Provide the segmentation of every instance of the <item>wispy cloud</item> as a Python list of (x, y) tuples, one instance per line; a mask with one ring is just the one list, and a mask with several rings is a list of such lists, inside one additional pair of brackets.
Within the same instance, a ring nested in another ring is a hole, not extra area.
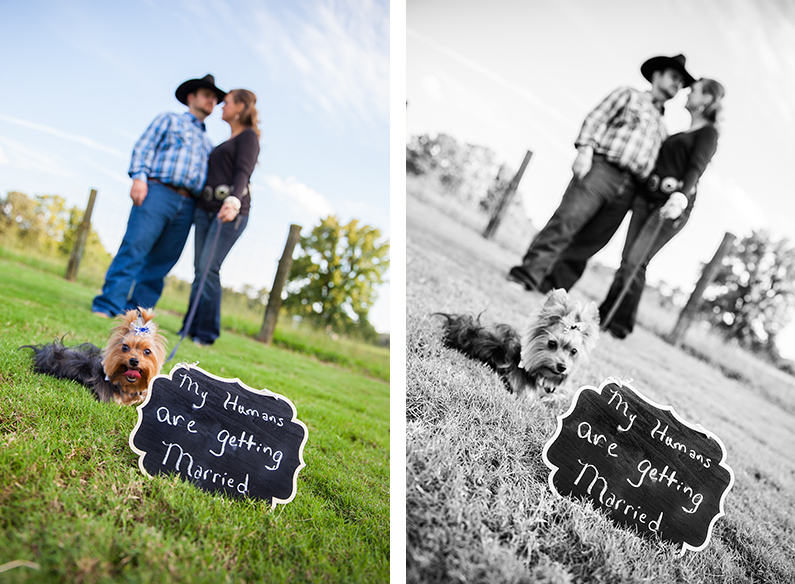
[[(715, 242), (719, 242), (725, 232), (732, 232), (738, 237), (744, 237), (754, 230), (771, 228), (764, 209), (760, 201), (749, 193), (731, 176), (723, 175), (714, 169), (708, 169), (699, 182), (697, 198), (693, 213), (686, 229), (682, 231), (682, 239), (689, 239)], [(712, 251), (709, 246), (702, 245), (707, 251)], [(695, 245), (690, 250), (697, 249)]]
[[(298, 82), (306, 107), (325, 115), (340, 116), (369, 124), (389, 124), (389, 2), (362, 0), (354, 6), (332, 0), (259, 5), (253, 8), (237, 4), (231, 0), (226, 4), (213, 4), (218, 16), (211, 24), (216, 27), (218, 19), (234, 29), (233, 37), (241, 40), (262, 64), (265, 72), (284, 83)], [(241, 10), (250, 12), (241, 19)]]
[[(751, 88), (756, 97), (764, 95), (766, 104), (760, 113), (778, 119), (783, 124), (792, 124), (795, 120), (791, 97), (795, 87), (795, 53), (791, 50), (795, 39), (795, 4), (788, 2), (748, 2), (744, 0), (716, 1), (711, 8), (716, 30), (726, 42), (725, 63), (731, 63), (731, 68), (738, 71), (755, 71), (753, 82), (741, 89)], [(737, 86), (727, 88), (727, 99), (739, 94)]]
[(334, 208), (322, 194), (292, 177), (286, 179), (273, 175), (265, 175), (264, 181), (276, 194), (286, 196), (293, 207), (293, 211), (304, 219), (314, 221), (318, 218), (323, 218), (334, 213)]
[(308, 90), (326, 96), (332, 107), (344, 107), (358, 112), (366, 120), (371, 113), (386, 117), (389, 111), (389, 98), (388, 5), (367, 1), (361, 3), (356, 9), (345, 12), (339, 9), (345, 4), (329, 3), (320, 6), (317, 23), (305, 23), (300, 27), (299, 46), (304, 48), (309, 58), (309, 70), (304, 78)]
[(69, 141), (77, 143), (90, 148), (110, 154), (113, 156), (124, 159), (128, 156), (114, 148), (106, 146), (91, 139), (80, 135), (67, 133), (53, 127), (10, 116), (4, 114), (0, 114), (0, 121), (41, 132)]
[(54, 175), (66, 178), (72, 178), (75, 176), (72, 171), (64, 167), (58, 158), (40, 150), (34, 150), (18, 142), (0, 136), (0, 145), (4, 145), (6, 148), (0, 158), (0, 164), (8, 165), (16, 169), (28, 172), (33, 171)]
[(451, 59), (480, 75), (486, 80), (509, 91), (518, 96), (531, 105), (539, 109), (549, 116), (553, 117), (563, 122), (568, 122), (567, 118), (556, 108), (551, 106), (524, 87), (506, 79), (488, 68), (460, 53), (430, 39), (411, 29), (407, 29), (407, 37), (414, 39), (445, 55)]
[[(722, 224), (725, 229), (734, 230), (741, 233), (764, 227), (767, 222), (762, 204), (731, 177), (725, 177), (716, 172), (704, 174), (699, 186), (699, 200), (710, 196), (710, 203), (720, 208), (726, 212), (725, 220)], [(714, 216), (707, 211), (706, 215), (711, 218)]]
[(92, 168), (114, 180), (114, 181), (127, 186), (131, 186), (132, 182), (130, 178), (126, 173), (122, 173), (108, 168), (98, 163), (89, 157), (83, 157), (82, 162)]

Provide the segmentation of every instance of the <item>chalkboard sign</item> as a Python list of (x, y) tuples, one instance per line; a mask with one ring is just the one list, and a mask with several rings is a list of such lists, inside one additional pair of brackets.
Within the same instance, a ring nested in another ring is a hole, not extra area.
[(703, 428), (685, 421), (671, 407), (656, 404), (625, 382), (609, 378), (598, 388), (586, 386), (578, 390), (568, 411), (559, 417), (556, 432), (543, 449), (543, 460), (550, 469), (549, 482), (551, 489), (560, 495), (587, 499), (597, 508), (603, 509), (615, 523), (681, 546), (681, 555), (687, 550), (698, 551), (707, 547), (714, 523), (724, 514), (724, 501), (734, 482), (733, 470), (725, 463), (726, 451), (720, 439)]
[(226, 493), (231, 496), (256, 498), (268, 501), (273, 506), (290, 502), (296, 494), (298, 472), (304, 467), (303, 452), (308, 436), (307, 428), (296, 416), (296, 408), (287, 398), (264, 389), (258, 391), (245, 386), (240, 380), (219, 378), (195, 366), (179, 364), (167, 375), (159, 375), (151, 381), (147, 398), (138, 408), (138, 421), (129, 438), (130, 447), (139, 455), (139, 467), (145, 475), (176, 474), (207, 491)]

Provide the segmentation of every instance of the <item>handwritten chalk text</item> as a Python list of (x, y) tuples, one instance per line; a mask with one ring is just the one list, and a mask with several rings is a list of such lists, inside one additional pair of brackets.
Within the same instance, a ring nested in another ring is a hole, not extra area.
[[(172, 426), (178, 427), (181, 422), (185, 421), (185, 417), (180, 414), (175, 416), (170, 414), (169, 409), (163, 406), (159, 408), (156, 413), (158, 421), (162, 423), (164, 422)], [(197, 431), (193, 429), (195, 425), (195, 421), (190, 419), (187, 423), (186, 428), (189, 433), (197, 433)]]
[(195, 394), (202, 399), (201, 405), (192, 404), (192, 409), (200, 409), (204, 407), (205, 403), (208, 393), (207, 391), (200, 391), (199, 383), (194, 381), (187, 374), (183, 373), (182, 376), (182, 381), (179, 387), (182, 389), (187, 379), (188, 385), (186, 390)]
[(265, 468), (270, 471), (277, 470), (283, 457), (283, 453), (279, 450), (274, 452), (272, 448), (256, 442), (253, 435), (246, 436), (246, 432), (242, 431), (240, 437), (232, 435), (227, 430), (223, 429), (217, 434), (217, 439), (220, 444), (220, 452), (216, 452), (211, 449), (208, 451), (216, 457), (224, 456), (227, 446), (233, 449), (240, 447), (246, 447), (247, 451), (251, 451), (253, 446), (256, 452), (261, 453), (265, 456), (269, 456), (274, 464), (270, 466), (265, 465)]
[(661, 420), (657, 420), (655, 427), (651, 432), (651, 437), (660, 441), (673, 450), (677, 450), (683, 453), (688, 453), (690, 458), (699, 462), (706, 468), (710, 468), (711, 463), (711, 459), (706, 457), (692, 449), (683, 443), (675, 440), (671, 437), (667, 435), (669, 428), (667, 424), (664, 429), (660, 429), (662, 424)]
[(194, 458), (191, 454), (184, 450), (180, 444), (176, 443), (168, 443), (162, 440), (162, 444), (166, 447), (166, 452), (161, 464), (166, 467), (173, 449), (175, 453), (175, 461), (173, 468), (176, 472), (181, 472), (181, 465), (184, 458), (185, 460), (185, 468), (183, 472), (192, 479), (199, 481), (209, 482), (214, 485), (216, 484), (236, 489), (240, 493), (246, 495), (248, 491), (249, 474), (247, 473), (242, 481), (237, 480), (226, 472), (222, 473), (216, 472), (210, 468), (204, 468), (199, 464), (195, 464)]
[(648, 460), (642, 460), (638, 465), (638, 470), (641, 474), (637, 479), (637, 484), (633, 483), (629, 478), (626, 479), (629, 484), (636, 488), (640, 487), (644, 480), (647, 478), (652, 482), (667, 483), (667, 487), (671, 488), (675, 485), (676, 490), (689, 497), (690, 502), (694, 506), (690, 510), (685, 506), (682, 507), (683, 511), (691, 514), (696, 512), (703, 500), (703, 496), (699, 493), (695, 493), (691, 487), (684, 484), (676, 478), (676, 470), (670, 469), (666, 464), (663, 469), (653, 468), (652, 463)]
[(233, 400), (231, 393), (227, 392), (227, 397), (223, 405), (224, 409), (234, 411), (242, 415), (259, 418), (273, 423), (280, 427), (284, 426), (284, 418), (273, 416), (266, 412), (251, 408), (248, 408), (243, 405), (238, 405), (239, 397), (236, 395)]
[(619, 457), (614, 452), (618, 445), (612, 441), (607, 445), (608, 441), (605, 435), (593, 433), (591, 426), (588, 422), (581, 422), (578, 426), (578, 437), (587, 441), (596, 446), (605, 446), (606, 448), (608, 457)]
[[(636, 418), (637, 414), (628, 414), (628, 405), (617, 390), (613, 389), (611, 397), (607, 404), (612, 404), (614, 400), (618, 400), (614, 408), (619, 411), (629, 420), (629, 424), (625, 427), (620, 426), (616, 429), (620, 432), (626, 432), (631, 428)], [(621, 409), (623, 405), (623, 411)]]
[(636, 521), (644, 525), (651, 531), (659, 531), (663, 516), (663, 512), (655, 519), (647, 521), (648, 516), (646, 512), (641, 512), (641, 505), (631, 505), (624, 499), (619, 497), (614, 493), (610, 491), (608, 481), (600, 475), (598, 468), (595, 465), (578, 460), (582, 468), (573, 485), (579, 485), (581, 480), (585, 476), (587, 471), (592, 471), (592, 479), (586, 490), (587, 494), (591, 495), (595, 486), (601, 485), (601, 490), (598, 494), (597, 498), (602, 505), (611, 508), (620, 513), (623, 504), (623, 515)]

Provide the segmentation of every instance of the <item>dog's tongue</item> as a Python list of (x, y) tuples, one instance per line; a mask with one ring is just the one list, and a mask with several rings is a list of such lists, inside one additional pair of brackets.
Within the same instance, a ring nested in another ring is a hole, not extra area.
[(132, 378), (140, 378), (141, 376), (139, 372), (135, 370), (129, 370), (125, 373), (125, 377)]

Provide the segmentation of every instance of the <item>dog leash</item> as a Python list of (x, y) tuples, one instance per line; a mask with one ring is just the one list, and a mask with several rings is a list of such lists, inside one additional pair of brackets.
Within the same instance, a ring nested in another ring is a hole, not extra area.
[(167, 363), (174, 357), (181, 343), (188, 334), (196, 313), (208, 272), (216, 251), (222, 225), (221, 221), (216, 217), (213, 222), (218, 224), (218, 228), (216, 229), (207, 263), (204, 267), (202, 273), (194, 300), (191, 304), (186, 320), (182, 329), (182, 333), (179, 340), (166, 360)]
[(650, 253), (660, 233), (665, 220), (659, 210), (652, 215), (652, 220), (656, 222), (653, 234), (646, 249), (644, 251), (639, 261), (637, 262), (629, 276), (626, 280), (622, 289), (613, 304), (605, 319), (600, 326), (600, 331), (605, 331), (608, 327), (629, 290), (641, 267)]

